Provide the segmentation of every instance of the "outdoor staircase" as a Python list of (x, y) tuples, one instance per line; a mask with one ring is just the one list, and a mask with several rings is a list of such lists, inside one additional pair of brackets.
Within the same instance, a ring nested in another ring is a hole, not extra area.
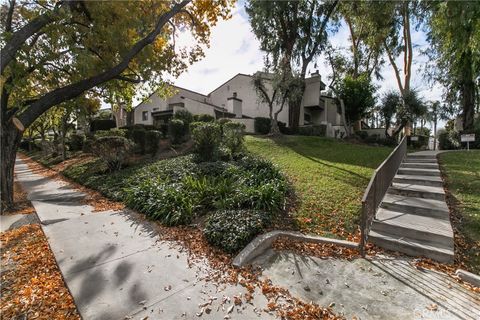
[(443, 183), (435, 154), (410, 154), (404, 159), (380, 205), (372, 224), (369, 235), (369, 241), (381, 247), (414, 256), (424, 256), (442, 262), (453, 262), (454, 256), (454, 248), (453, 231), (450, 223), (449, 212), (445, 199)]

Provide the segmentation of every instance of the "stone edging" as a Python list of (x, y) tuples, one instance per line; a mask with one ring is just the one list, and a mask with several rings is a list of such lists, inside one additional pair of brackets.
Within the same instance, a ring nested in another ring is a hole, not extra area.
[(283, 231), (280, 230), (276, 231), (272, 231), (258, 236), (253, 240), (234, 258), (233, 263), (234, 267), (241, 267), (246, 265), (256, 257), (262, 254), (266, 250), (271, 247), (272, 243), (280, 237), (285, 237), (289, 239), (303, 241), (313, 243), (329, 243), (338, 245), (349, 248), (356, 249), (359, 247), (358, 243), (342, 240), (323, 237), (306, 235), (298, 232)]
[(460, 279), (473, 285), (473, 286), (480, 287), (480, 276), (467, 271), (462, 269), (457, 269), (457, 270), (455, 273)]

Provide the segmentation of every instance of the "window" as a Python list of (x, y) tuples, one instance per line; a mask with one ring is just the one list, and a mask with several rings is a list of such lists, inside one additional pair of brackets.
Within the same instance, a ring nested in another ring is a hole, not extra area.
[(310, 124), (311, 122), (311, 115), (306, 113), (304, 113), (304, 124)]
[(148, 121), (148, 111), (143, 111), (142, 114), (142, 121)]

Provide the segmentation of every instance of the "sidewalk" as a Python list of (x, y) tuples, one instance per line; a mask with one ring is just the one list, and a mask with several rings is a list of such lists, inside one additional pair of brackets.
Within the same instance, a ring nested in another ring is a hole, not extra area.
[[(209, 273), (209, 266), (203, 262), (195, 262), (190, 268), (187, 259), (187, 254), (171, 243), (160, 240), (158, 235), (150, 223), (146, 222), (138, 215), (128, 210), (118, 211), (93, 212), (93, 207), (81, 203), (85, 194), (74, 189), (65, 182), (51, 179), (33, 173), (24, 162), (17, 158), (16, 169), (17, 177), (35, 208), (58, 264), (83, 319), (223, 319), (227, 316), (233, 319), (263, 319), (274, 318), (273, 314), (264, 312), (267, 302), (263, 295), (256, 293), (251, 305), (245, 303), (240, 306), (233, 306), (233, 296), (246, 292), (245, 287), (213, 283), (202, 279)], [(202, 306), (211, 301), (200, 317)], [(224, 297), (232, 298), (226, 303)]]

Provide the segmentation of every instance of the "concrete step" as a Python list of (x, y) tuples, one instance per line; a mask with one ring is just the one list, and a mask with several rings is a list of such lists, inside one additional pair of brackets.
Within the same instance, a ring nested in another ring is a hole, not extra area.
[(439, 169), (438, 163), (434, 163), (410, 162), (405, 162), (400, 165), (400, 168), (406, 168), (425, 169)]
[(401, 236), (416, 240), (420, 240), (424, 243), (430, 244), (436, 246), (440, 245), (441, 246), (447, 248), (453, 247), (453, 230), (450, 224), (450, 221), (432, 217), (403, 213), (380, 208), (377, 213), (372, 225), (372, 230), (393, 236)]
[(390, 188), (388, 189), (387, 193), (405, 196), (429, 199), (441, 200), (445, 201), (445, 193), (443, 187), (431, 186), (419, 185), (417, 184), (399, 183), (394, 182)]
[(419, 185), (432, 186), (439, 187), (443, 187), (443, 181), (441, 177), (439, 176), (428, 176), (410, 175), (406, 175), (398, 174), (394, 177), (393, 182), (395, 183), (412, 184)]
[(406, 168), (402, 168), (400, 167), (397, 172), (397, 174), (406, 175), (414, 175), (419, 176), (417, 175), (424, 176), (440, 176), (440, 170), (438, 169), (426, 169)]
[(403, 163), (435, 163), (435, 164), (437, 163), (437, 159), (429, 158), (423, 159), (425, 158), (412, 158), (406, 157), (403, 161)]
[(440, 200), (428, 199), (413, 197), (407, 197), (400, 195), (391, 194), (387, 193), (379, 207), (387, 209), (389, 210), (406, 213), (434, 217), (449, 221), (449, 210), (445, 202)]
[(436, 159), (436, 155), (432, 155), (418, 154), (407, 154), (407, 158), (410, 159)]
[(422, 241), (415, 240), (400, 236), (391, 236), (387, 234), (374, 231), (370, 231), (369, 236), (369, 241), (379, 246), (390, 250), (397, 251), (413, 256), (422, 256), (433, 259), (440, 262), (452, 263), (454, 259), (454, 252), (453, 247), (449, 248), (427, 244)]

